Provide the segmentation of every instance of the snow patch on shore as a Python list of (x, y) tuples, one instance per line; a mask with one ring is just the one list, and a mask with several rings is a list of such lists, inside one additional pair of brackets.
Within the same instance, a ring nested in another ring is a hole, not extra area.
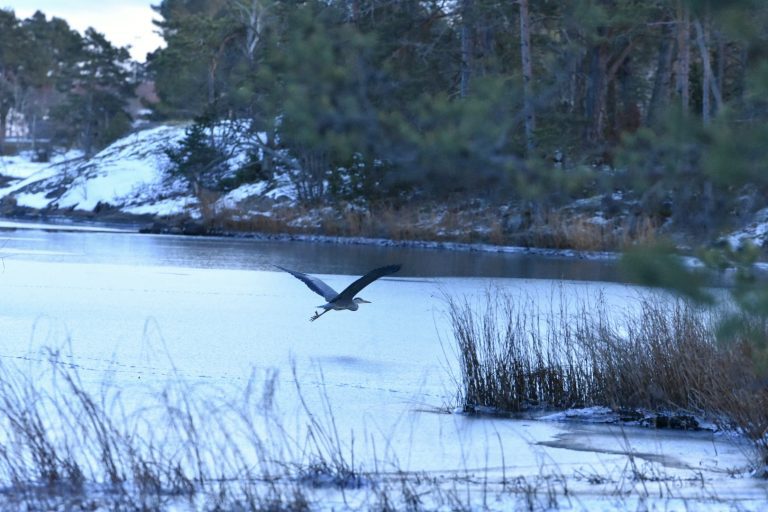
[[(49, 163), (34, 163), (32, 153), (0, 158), (0, 174), (8, 179), (6, 186), (0, 189), (0, 199), (11, 195), (18, 206), (40, 209), (56, 209), (60, 208), (89, 211), (104, 205), (129, 214), (168, 216), (184, 214), (199, 216), (198, 202), (185, 178), (169, 174), (171, 162), (165, 150), (182, 142), (188, 124), (159, 126), (135, 132), (118, 140), (88, 160), (84, 160), (80, 152), (70, 152), (55, 156)], [(216, 209), (237, 209), (240, 203), (253, 196), (262, 196), (270, 199), (291, 200), (295, 198), (295, 191), (289, 180), (278, 177), (271, 186), (266, 182), (244, 184), (224, 195), (216, 205)], [(243, 141), (233, 141), (227, 168), (234, 170), (245, 163), (248, 157), (245, 150), (239, 149)], [(221, 135), (226, 131), (226, 127), (218, 129), (215, 133)]]

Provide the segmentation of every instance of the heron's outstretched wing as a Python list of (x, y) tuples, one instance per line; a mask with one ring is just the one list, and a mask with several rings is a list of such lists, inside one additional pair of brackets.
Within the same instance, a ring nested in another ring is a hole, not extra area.
[(327, 301), (330, 302), (338, 296), (338, 293), (323, 281), (315, 277), (299, 272), (290, 270), (281, 266), (275, 265), (279, 269), (289, 273), (306, 284), (311, 290), (320, 295)]
[(402, 266), (399, 264), (377, 268), (369, 272), (352, 283), (340, 293), (338, 295), (338, 299), (343, 300), (352, 300), (358, 292), (377, 279), (386, 275), (392, 274), (400, 270)]

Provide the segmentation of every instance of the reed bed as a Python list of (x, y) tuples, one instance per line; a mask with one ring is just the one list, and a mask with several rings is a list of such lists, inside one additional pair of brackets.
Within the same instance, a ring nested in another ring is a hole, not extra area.
[(0, 509), (50, 510), (59, 509), (157, 510), (180, 507), (195, 510), (310, 510), (312, 503), (308, 491), (314, 485), (341, 485), (345, 479), (361, 477), (348, 450), (315, 420), (309, 434), (323, 443), (293, 437), (286, 432), (273, 407), (278, 374), (270, 372), (259, 378), (255, 373), (245, 387), (203, 385), (172, 376), (161, 389), (117, 387), (109, 383), (83, 382), (77, 365), (57, 352), (49, 351), (42, 363), (32, 365), (0, 364)]
[[(634, 313), (612, 311), (602, 298), (569, 306), (564, 300), (555, 301), (561, 306), (542, 308), (535, 300), (496, 290), (488, 290), (480, 302), (448, 297), (448, 309), (459, 362), (458, 400), (465, 411), (504, 414), (524, 411), (602, 406), (618, 411), (639, 410), (653, 414), (707, 417), (724, 428), (740, 431), (754, 442), (763, 466), (768, 465), (768, 382), (757, 369), (749, 353), (755, 339), (723, 339), (718, 336), (718, 327), (726, 311), (707, 309), (662, 295), (638, 296), (639, 306)], [(768, 331), (764, 322), (745, 317), (742, 322), (752, 322), (751, 334), (768, 341)]]
[[(213, 385), (172, 375), (161, 388), (116, 386), (105, 380), (84, 379), (72, 359), (50, 350), (40, 362), (18, 363), (0, 360), (0, 510), (136, 510), (266, 511), (357, 510), (473, 510), (502, 499), (515, 510), (523, 503), (530, 510), (541, 510), (567, 496), (566, 488), (554, 487), (550, 474), (519, 475), (513, 482), (491, 480), (479, 487), (469, 469), (465, 475), (460, 468), (448, 468), (449, 477), (398, 470), (397, 461), (377, 460), (371, 468), (356, 460), (353, 439), (339, 432), (330, 400), (323, 389), (303, 390), (294, 369), (293, 379), (300, 413), (288, 423), (299, 421), (304, 426), (290, 433), (277, 407), (278, 374), (273, 371), (254, 373), (245, 385)], [(320, 392), (320, 401), (306, 399), (313, 392)]]

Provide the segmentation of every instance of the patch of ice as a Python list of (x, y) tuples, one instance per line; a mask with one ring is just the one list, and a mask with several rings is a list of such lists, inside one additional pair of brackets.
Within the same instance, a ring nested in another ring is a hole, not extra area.
[(601, 406), (590, 407), (577, 409), (570, 409), (542, 416), (539, 419), (546, 421), (566, 421), (576, 419), (586, 421), (604, 423), (612, 423), (616, 421), (616, 415), (610, 408)]

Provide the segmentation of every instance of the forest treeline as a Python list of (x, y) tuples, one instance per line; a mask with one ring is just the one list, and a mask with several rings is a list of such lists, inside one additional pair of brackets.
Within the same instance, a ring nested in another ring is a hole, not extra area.
[[(49, 19), (39, 11), (28, 19), (20, 20), (10, 10), (0, 10), (0, 150), (6, 151), (6, 137), (10, 125), (23, 125), (35, 141), (49, 141), (60, 146), (81, 148), (88, 156), (130, 130), (132, 120), (126, 109), (127, 100), (132, 97), (138, 68), (132, 63), (127, 49), (114, 46), (104, 35), (92, 29), (81, 34), (71, 28), (65, 20), (58, 18)], [(41, 143), (41, 152), (46, 146)]]
[(153, 80), (160, 101), (152, 106), (156, 120), (196, 119), (197, 131), (188, 132), (186, 153), (177, 153), (179, 169), (200, 174), (200, 156), (215, 155), (200, 133), (222, 121), (236, 120), (240, 128), (253, 133), (253, 155), (260, 155), (258, 178), (280, 171), (289, 172), (303, 200), (472, 197), (557, 204), (580, 197), (621, 192), (644, 212), (698, 229), (764, 206), (768, 84), (768, 4), (762, 0), (537, 0), (163, 0), (156, 6), (157, 26), (167, 45), (150, 54), (142, 69), (128, 64), (127, 53), (94, 31), (78, 36), (60, 19), (47, 20), (41, 13), (24, 21), (3, 10), (0, 34), (0, 121), (13, 109), (29, 120), (49, 119), (52, 138), (93, 151), (128, 130), (130, 121), (122, 108), (138, 80)]

